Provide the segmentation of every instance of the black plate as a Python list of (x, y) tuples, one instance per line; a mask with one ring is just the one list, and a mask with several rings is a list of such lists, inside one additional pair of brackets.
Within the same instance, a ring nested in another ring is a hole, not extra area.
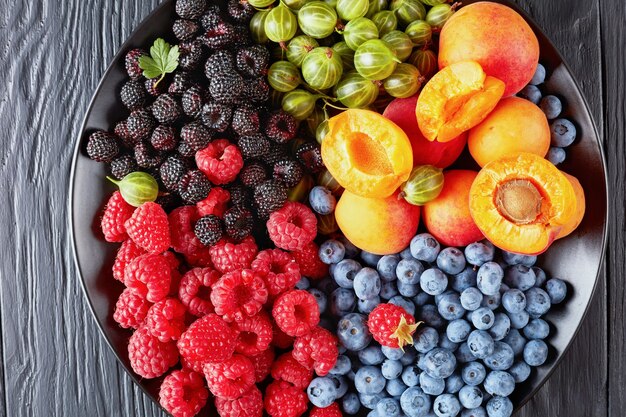
[[(562, 97), (567, 104), (565, 115), (577, 124), (580, 139), (568, 151), (568, 158), (560, 168), (578, 178), (585, 190), (587, 206), (585, 218), (576, 232), (567, 238), (556, 242), (545, 255), (541, 256), (539, 263), (550, 275), (563, 278), (570, 283), (569, 297), (562, 307), (550, 311), (546, 318), (552, 325), (552, 332), (549, 339), (550, 351), (548, 362), (533, 372), (530, 380), (518, 386), (512, 398), (518, 410), (545, 382), (557, 365), (578, 331), (595, 289), (605, 250), (607, 230), (607, 188), (606, 169), (599, 137), (586, 102), (569, 69), (552, 43), (529, 17), (517, 7), (505, 1), (499, 1), (517, 10), (527, 19), (538, 37), (541, 47), (541, 61), (548, 69), (550, 76), (546, 86), (549, 91)], [(99, 217), (104, 204), (114, 189), (105, 178), (105, 166), (90, 160), (86, 155), (84, 145), (88, 133), (97, 129), (112, 130), (116, 122), (126, 117), (126, 112), (118, 97), (119, 90), (126, 77), (124, 66), (124, 54), (131, 48), (149, 46), (156, 37), (172, 38), (170, 27), (175, 17), (174, 0), (166, 0), (142, 22), (122, 47), (105, 73), (94, 95), (85, 117), (80, 135), (77, 139), (70, 180), (70, 223), (74, 256), (84, 291), (101, 332), (117, 358), (135, 382), (157, 403), (160, 380), (142, 380), (132, 372), (127, 355), (127, 341), (131, 333), (119, 327), (112, 318), (115, 303), (123, 288), (122, 284), (112, 278), (111, 268), (118, 245), (109, 244), (103, 240), (99, 225)]]

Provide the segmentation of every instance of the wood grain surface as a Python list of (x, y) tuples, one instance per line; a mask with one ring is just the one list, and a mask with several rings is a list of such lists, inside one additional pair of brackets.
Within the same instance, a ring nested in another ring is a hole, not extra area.
[[(132, 30), (158, 4), (158, 0), (0, 0), (0, 226), (6, 246), (0, 251), (0, 416), (163, 416), (162, 412), (131, 382), (101, 338), (84, 299), (71, 256), (68, 229), (67, 203), (71, 153), (88, 102), (109, 61)], [(522, 410), (518, 416), (623, 417), (626, 413), (626, 308), (624, 216), (626, 157), (623, 140), (626, 133), (624, 90), (625, 83), (626, 5), (623, 0), (516, 0), (538, 22), (565, 57), (582, 87), (603, 137), (608, 162), (611, 193), (611, 222), (606, 271), (579, 335), (551, 379)]]

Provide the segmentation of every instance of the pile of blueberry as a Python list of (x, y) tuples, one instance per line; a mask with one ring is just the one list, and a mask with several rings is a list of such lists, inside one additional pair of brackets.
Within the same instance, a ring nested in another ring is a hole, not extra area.
[(563, 112), (563, 104), (560, 98), (554, 95), (543, 95), (542, 89), (546, 79), (547, 72), (544, 66), (539, 64), (535, 74), (531, 81), (517, 96), (527, 99), (540, 107), (550, 122), (551, 138), (551, 146), (547, 155), (547, 159), (555, 165), (559, 165), (565, 161), (567, 155), (565, 149), (572, 145), (577, 137), (577, 129), (573, 122), (561, 116)]
[[(346, 415), (354, 415), (364, 408), (370, 410), (369, 417), (429, 416), (448, 417), (507, 417), (513, 413), (513, 403), (508, 399), (517, 384), (528, 380), (532, 368), (544, 364), (548, 357), (548, 346), (544, 341), (550, 333), (550, 325), (540, 317), (566, 298), (566, 284), (561, 279), (548, 279), (545, 272), (535, 265), (536, 257), (519, 255), (497, 250), (487, 241), (473, 243), (465, 248), (442, 247), (431, 234), (423, 233), (414, 237), (410, 246), (399, 254), (380, 256), (360, 251), (343, 238), (327, 241), (320, 246), (320, 258), (330, 266), (331, 277), (315, 283), (303, 279), (298, 285), (315, 296), (323, 313), (322, 325), (336, 332), (341, 345), (339, 358), (329, 376), (314, 378), (307, 391), (311, 404), (324, 408), (337, 400)], [(374, 341), (367, 326), (368, 315), (379, 303), (391, 303), (402, 307), (422, 323), (413, 336), (415, 344), (402, 350), (382, 346)]]

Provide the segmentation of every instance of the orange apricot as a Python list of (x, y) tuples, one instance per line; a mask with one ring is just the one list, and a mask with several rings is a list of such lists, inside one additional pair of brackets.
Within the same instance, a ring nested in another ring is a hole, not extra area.
[(472, 61), (465, 61), (450, 65), (437, 73), (424, 87), (417, 101), (416, 114), (419, 127), (423, 135), (430, 141), (448, 142), (482, 122), (494, 108), (502, 96), (505, 86), (503, 82), (493, 77), (486, 76), (479, 63)]
[(576, 196), (576, 211), (573, 217), (565, 224), (556, 238), (557, 239), (563, 238), (571, 234), (581, 223), (584, 217), (586, 206), (584, 191), (580, 183), (576, 177), (561, 171), (564, 176), (569, 180), (574, 189)]
[(542, 157), (529, 153), (521, 153), (516, 155), (490, 162), (481, 170), (471, 186), (469, 203), (471, 215), (479, 229), (494, 245), (504, 250), (516, 253), (534, 255), (544, 252), (556, 238), (564, 227), (573, 217), (576, 211), (576, 194), (569, 180), (552, 164)]
[(344, 191), (335, 209), (335, 216), (340, 229), (349, 241), (359, 248), (375, 254), (382, 255), (397, 253), (406, 248), (417, 231), (420, 219), (420, 207), (409, 204), (403, 199), (398, 197), (397, 193), (386, 198), (382, 199), (361, 197), (348, 191)]
[(468, 140), (469, 152), (481, 167), (492, 161), (522, 152), (532, 153), (542, 157), (546, 155), (550, 146), (550, 128), (546, 117), (539, 107), (527, 100), (515, 97), (502, 99), (484, 121), (470, 130)]
[(339, 114), (329, 120), (329, 131), (322, 143), (322, 157), (327, 169), (343, 188), (363, 197), (384, 198), (392, 195), (409, 176), (413, 166), (411, 145), (407, 136), (399, 127), (376, 112), (365, 110), (350, 109)]

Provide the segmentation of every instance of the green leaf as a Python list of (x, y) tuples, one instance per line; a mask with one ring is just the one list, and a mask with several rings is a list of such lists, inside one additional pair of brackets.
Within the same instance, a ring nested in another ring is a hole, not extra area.
[(176, 46), (172, 47), (169, 52), (167, 57), (167, 61), (164, 67), (166, 73), (170, 73), (172, 72), (177, 68), (180, 54), (179, 52), (179, 48), (176, 44)]
[(173, 47), (161, 38), (157, 38), (150, 49), (150, 56), (143, 56), (139, 58), (139, 65), (142, 70), (145, 77), (150, 79), (160, 77), (157, 83), (161, 81), (167, 73), (172, 73), (178, 66), (180, 53), (177, 45)]
[(147, 78), (152, 79), (150, 78), (155, 78), (161, 75), (161, 72), (155, 61), (151, 57), (147, 56), (141, 56), (139, 59), (139, 66), (144, 70), (143, 75)]

